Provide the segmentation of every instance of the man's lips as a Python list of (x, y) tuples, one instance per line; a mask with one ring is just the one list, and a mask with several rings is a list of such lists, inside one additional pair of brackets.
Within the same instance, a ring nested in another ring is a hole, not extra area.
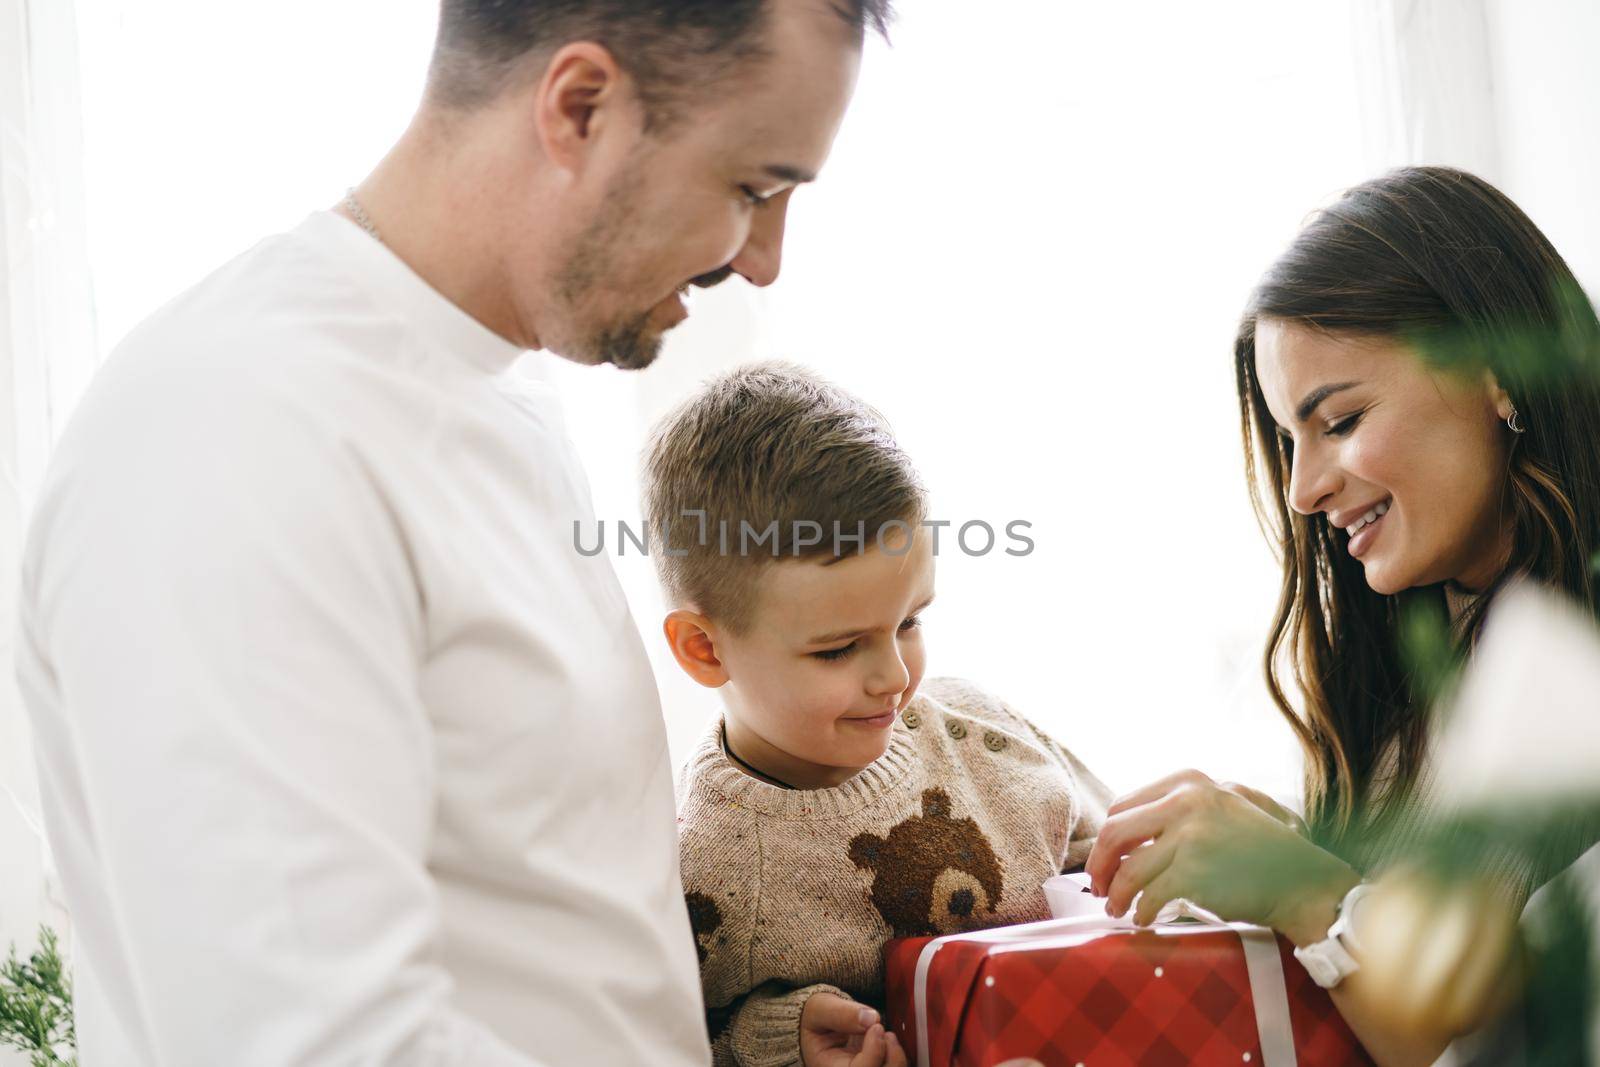
[(730, 264), (716, 270), (690, 280), (687, 284), (698, 288), (707, 289), (715, 287), (728, 279), (734, 272)]
[(666, 325), (668, 329), (680, 324), (688, 318), (692, 289), (708, 289), (720, 284), (734, 273), (731, 267), (724, 267), (684, 283), (658, 305), (671, 321)]

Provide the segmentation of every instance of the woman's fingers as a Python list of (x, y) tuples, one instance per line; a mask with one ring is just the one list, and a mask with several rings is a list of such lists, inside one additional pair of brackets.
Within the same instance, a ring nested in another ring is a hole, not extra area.
[(1246, 800), (1278, 821), (1300, 832), (1303, 828), (1303, 820), (1297, 815), (1266, 794), (1251, 787), (1236, 783), (1220, 783), (1220, 788)]
[(1141, 788), (1123, 795), (1114, 800), (1108, 810), (1108, 816), (1152, 802), (1184, 785), (1210, 785), (1213, 781), (1202, 772), (1194, 769), (1186, 769), (1174, 773)]
[(892, 1031), (887, 1033), (887, 1053), (885, 1061), (887, 1067), (908, 1067), (908, 1058), (904, 1048), (900, 1043), (896, 1035)]
[(1177, 841), (1169, 835), (1136, 848), (1121, 864), (1107, 891), (1107, 913), (1115, 918), (1126, 914), (1141, 890), (1166, 871), (1176, 857)]
[(1181, 895), (1175, 881), (1170, 874), (1165, 872), (1148, 883), (1138, 900), (1134, 918), (1135, 925), (1143, 927), (1151, 925), (1162, 908), (1168, 903)]
[(1188, 805), (1191, 793), (1181, 786), (1178, 791), (1169, 793), (1152, 802), (1136, 808), (1128, 809), (1108, 818), (1103, 825), (1085, 866), (1086, 872), (1090, 875), (1093, 891), (1103, 896), (1114, 879), (1123, 858), (1146, 841), (1161, 836)]

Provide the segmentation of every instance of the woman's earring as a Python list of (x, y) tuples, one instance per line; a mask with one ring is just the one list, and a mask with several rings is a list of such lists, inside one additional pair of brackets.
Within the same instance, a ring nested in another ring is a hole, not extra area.
[(1513, 405), (1509, 416), (1506, 421), (1509, 429), (1514, 433), (1518, 434), (1522, 434), (1526, 432), (1526, 428), (1521, 419), (1520, 413)]

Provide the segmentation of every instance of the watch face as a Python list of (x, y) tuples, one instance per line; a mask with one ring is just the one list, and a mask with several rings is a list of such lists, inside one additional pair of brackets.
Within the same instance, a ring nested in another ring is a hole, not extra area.
[(1348, 895), (1342, 905), (1339, 920), (1336, 925), (1340, 932), (1340, 939), (1351, 952), (1357, 951), (1360, 941), (1358, 913), (1363, 912), (1367, 894), (1363, 885)]

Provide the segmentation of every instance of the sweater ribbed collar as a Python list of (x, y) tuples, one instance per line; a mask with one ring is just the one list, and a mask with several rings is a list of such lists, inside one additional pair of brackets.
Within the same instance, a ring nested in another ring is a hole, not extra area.
[(903, 720), (896, 719), (885, 754), (847, 781), (835, 787), (813, 790), (787, 789), (751, 777), (728, 758), (723, 749), (725, 719), (719, 714), (686, 768), (688, 780), (699, 780), (738, 806), (766, 815), (795, 820), (824, 820), (850, 815), (870, 805), (905, 775), (915, 758), (915, 748)]

